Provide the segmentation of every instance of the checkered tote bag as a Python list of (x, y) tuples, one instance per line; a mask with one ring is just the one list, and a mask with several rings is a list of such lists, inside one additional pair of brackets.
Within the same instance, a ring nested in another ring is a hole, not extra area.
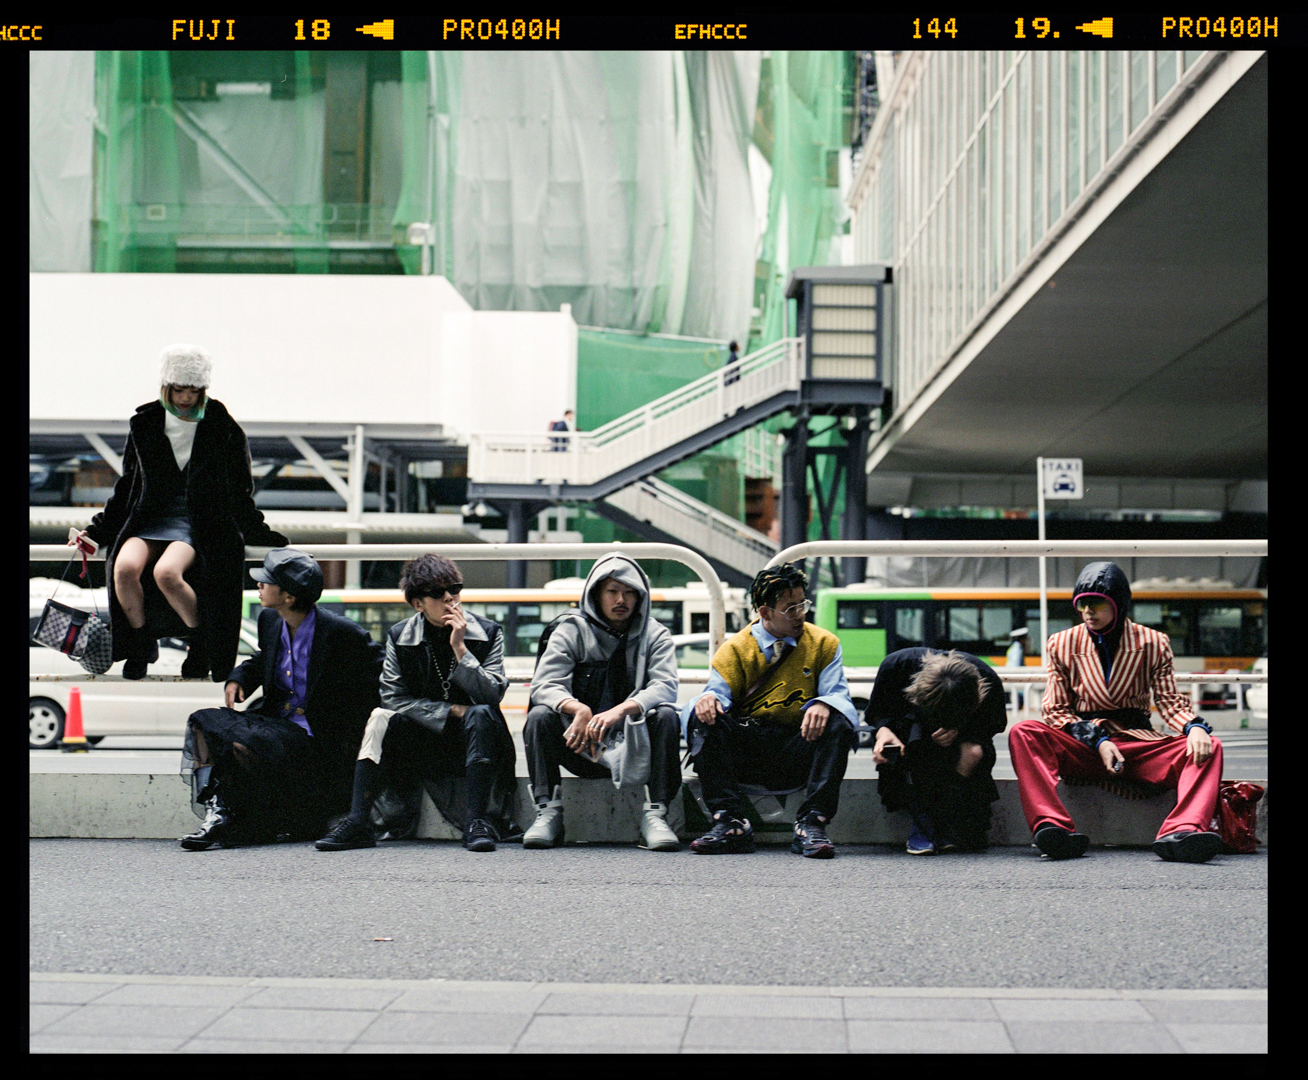
[(112, 636), (110, 626), (97, 612), (89, 613), (48, 598), (32, 637), (35, 642), (62, 652), (75, 660), (90, 673), (97, 675), (105, 673), (113, 663), (112, 650)]

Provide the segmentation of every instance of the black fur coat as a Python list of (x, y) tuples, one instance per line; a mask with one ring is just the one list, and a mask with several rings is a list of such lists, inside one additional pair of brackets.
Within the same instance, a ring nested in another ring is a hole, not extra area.
[[(244, 546), (280, 547), (290, 542), (283, 534), (271, 530), (253, 501), (253, 482), (247, 437), (219, 400), (208, 399), (204, 418), (198, 424), (186, 478), (186, 491), (196, 558), (185, 576), (197, 595), (199, 627), (214, 682), (223, 682), (235, 666), (239, 636), (242, 591), (245, 579)], [(123, 473), (103, 511), (95, 516), (86, 531), (92, 540), (106, 549), (108, 586), (115, 660), (126, 658), (128, 623), (114, 593), (113, 566), (122, 542), (133, 536), (144, 518), (158, 510), (150, 479), (173, 462), (173, 450), (164, 428), (165, 410), (156, 400), (140, 407), (132, 418), (123, 458)], [(141, 579), (145, 590), (147, 625), (157, 637), (186, 635), (185, 627), (155, 584), (149, 567)]]

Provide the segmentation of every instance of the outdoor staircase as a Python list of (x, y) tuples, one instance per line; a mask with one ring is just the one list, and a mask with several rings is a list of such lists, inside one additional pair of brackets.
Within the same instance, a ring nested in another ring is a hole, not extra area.
[(648, 477), (594, 502), (593, 510), (652, 542), (676, 543), (688, 546), (704, 555), (721, 578), (730, 584), (748, 587), (754, 576), (780, 550), (777, 543), (754, 529), (654, 477)]
[(715, 371), (593, 431), (516, 434), (473, 434), (468, 441), (469, 500), (535, 500), (596, 502), (800, 403), (805, 365), (801, 339), (783, 339), (740, 359), (737, 364)]

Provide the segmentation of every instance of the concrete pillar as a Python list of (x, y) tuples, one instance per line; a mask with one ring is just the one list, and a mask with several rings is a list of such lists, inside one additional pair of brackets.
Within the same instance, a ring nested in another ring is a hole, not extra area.
[(782, 463), (781, 520), (781, 548), (785, 548), (803, 542), (807, 539), (807, 527), (809, 503), (807, 489), (807, 417), (802, 417), (787, 431)]
[[(841, 533), (842, 540), (867, 540), (867, 483), (866, 468), (870, 421), (868, 415), (860, 415), (854, 428), (846, 432), (846, 481), (845, 504)], [(845, 585), (861, 583), (866, 577), (866, 557), (855, 557), (842, 559), (842, 580)]]
[[(505, 504), (507, 523), (507, 542), (511, 544), (521, 544), (528, 542), (527, 525), (528, 521), (525, 504), (521, 501), (513, 501)], [(507, 587), (513, 589), (527, 588), (527, 562), (522, 560), (512, 560), (507, 563)]]

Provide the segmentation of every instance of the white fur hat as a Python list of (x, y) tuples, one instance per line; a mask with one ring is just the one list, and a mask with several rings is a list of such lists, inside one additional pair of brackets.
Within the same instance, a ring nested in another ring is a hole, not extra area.
[(181, 343), (169, 346), (162, 351), (161, 358), (161, 385), (192, 386), (206, 389), (210, 386), (212, 363), (210, 357), (197, 345)]

